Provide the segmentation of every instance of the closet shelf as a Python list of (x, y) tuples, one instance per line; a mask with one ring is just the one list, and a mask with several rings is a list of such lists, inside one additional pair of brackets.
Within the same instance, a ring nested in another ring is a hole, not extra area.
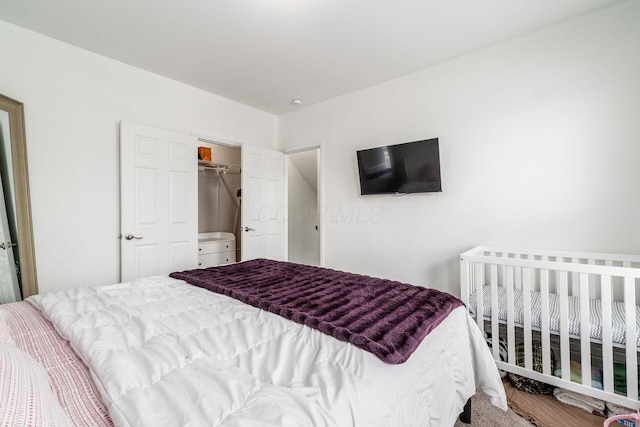
[(197, 165), (203, 170), (213, 170), (218, 172), (235, 173), (241, 173), (241, 166), (239, 165), (217, 163), (199, 160)]

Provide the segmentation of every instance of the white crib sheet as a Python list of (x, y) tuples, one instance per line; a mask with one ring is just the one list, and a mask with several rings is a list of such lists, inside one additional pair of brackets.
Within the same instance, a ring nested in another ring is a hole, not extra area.
[[(612, 338), (614, 343), (622, 346), (626, 345), (625, 311), (623, 302), (612, 302)], [(590, 321), (590, 338), (595, 341), (602, 341), (602, 318), (601, 301), (596, 299), (590, 299), (589, 315)], [(580, 308), (579, 297), (569, 296), (569, 332), (572, 337), (580, 338)], [(559, 295), (551, 293), (549, 297), (549, 307), (550, 313), (549, 328), (552, 333), (559, 334), (560, 324), (560, 312)], [(533, 328), (541, 328), (541, 294), (537, 291), (531, 291), (531, 320)], [(514, 289), (514, 323), (519, 326), (523, 326), (523, 315), (524, 311), (523, 294), (522, 289)], [(501, 322), (507, 322), (507, 298), (506, 287), (498, 286), (498, 296), (499, 308), (498, 317)], [(491, 285), (483, 286), (483, 314), (485, 319), (490, 319), (492, 310), (491, 305)], [(636, 306), (636, 347), (640, 348), (640, 306)], [(469, 310), (472, 316), (476, 316), (476, 294), (474, 293), (470, 296), (469, 305)]]

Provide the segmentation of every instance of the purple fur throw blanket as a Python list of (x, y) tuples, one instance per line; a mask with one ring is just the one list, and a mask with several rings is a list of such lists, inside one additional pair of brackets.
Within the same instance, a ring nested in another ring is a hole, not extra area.
[(224, 266), (171, 273), (171, 277), (232, 297), (243, 302), (313, 328), (372, 353), (386, 363), (397, 364), (405, 362), (426, 336), (454, 309), (462, 305), (461, 301), (447, 293), (393, 281), (305, 265), (261, 259), (253, 260)]

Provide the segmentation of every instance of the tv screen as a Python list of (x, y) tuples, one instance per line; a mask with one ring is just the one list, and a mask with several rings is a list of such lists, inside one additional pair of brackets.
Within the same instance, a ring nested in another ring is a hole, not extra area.
[(441, 183), (439, 153), (439, 143), (438, 138), (405, 143), (357, 151), (358, 165), (361, 191), (361, 195), (384, 194), (402, 194), (432, 192), (442, 192)]

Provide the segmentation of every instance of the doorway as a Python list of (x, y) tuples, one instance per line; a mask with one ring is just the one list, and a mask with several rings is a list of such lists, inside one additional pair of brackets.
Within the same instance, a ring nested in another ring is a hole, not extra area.
[[(284, 154), (274, 150), (225, 142), (122, 122), (120, 143), (121, 221), (121, 281), (199, 267), (203, 268), (256, 258), (286, 259), (285, 199)], [(210, 160), (198, 162), (198, 146), (210, 148)], [(201, 181), (213, 178), (214, 186), (198, 186), (199, 174)], [(223, 198), (231, 201), (232, 210), (223, 209)], [(158, 153), (171, 154), (171, 158), (159, 158)], [(143, 228), (140, 224), (140, 219), (147, 222)], [(147, 225), (155, 220), (156, 228)], [(201, 239), (202, 232), (211, 234)], [(144, 179), (134, 180), (136, 174)], [(222, 203), (216, 203), (219, 195)], [(215, 215), (219, 208), (221, 215)]]
[(322, 265), (321, 248), (321, 232), (320, 197), (319, 174), (320, 148), (315, 148), (287, 154), (287, 181), (288, 203), (288, 260), (291, 262), (317, 266)]
[[(203, 268), (241, 260), (241, 225), (242, 221), (241, 204), (241, 148), (210, 141), (199, 140), (198, 181), (198, 227), (199, 249), (199, 267)], [(220, 250), (220, 256), (217, 251), (209, 254), (209, 250)], [(202, 264), (204, 259), (207, 265)], [(230, 251), (234, 254), (226, 254)]]

